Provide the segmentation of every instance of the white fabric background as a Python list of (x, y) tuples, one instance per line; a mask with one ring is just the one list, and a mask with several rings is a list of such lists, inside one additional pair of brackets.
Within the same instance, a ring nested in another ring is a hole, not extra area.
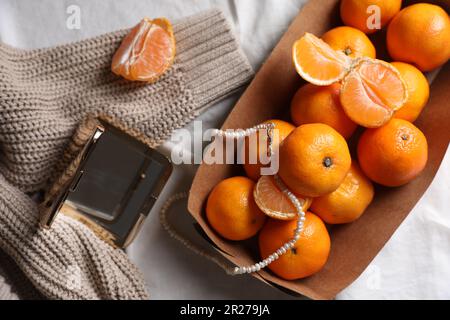
[[(173, 20), (214, 6), (222, 9), (233, 25), (242, 47), (256, 71), (306, 0), (145, 0), (40, 0), (0, 0), (0, 40), (11, 45), (24, 48), (45, 47), (70, 42), (133, 25), (144, 16), (152, 17), (163, 16)], [(449, 202), (450, 180), (450, 156), (448, 151), (446, 157), (432, 185), (405, 221), (363, 274), (350, 286), (339, 295), (337, 299), (394, 299), (401, 298), (450, 299), (450, 221)], [(129, 256), (141, 269), (147, 281), (151, 297), (157, 299), (226, 299), (230, 298), (277, 299), (291, 297), (248, 276), (240, 277), (227, 277), (221, 269), (188, 251), (164, 232), (159, 223), (158, 214), (160, 202), (149, 216), (137, 240), (128, 250)], [(213, 107), (200, 117), (204, 128), (220, 126), (239, 95), (235, 95)], [(178, 167), (163, 194), (163, 199), (175, 192), (188, 190), (195, 171), (193, 166)], [(209, 246), (194, 233), (190, 227), (192, 222), (185, 208), (186, 203), (181, 203), (173, 208), (179, 223), (191, 237), (195, 237), (201, 245)], [(66, 8), (73, 3), (81, 8), (81, 30), (69, 30), (66, 26)], [(160, 149), (168, 155), (175, 144), (168, 142)]]

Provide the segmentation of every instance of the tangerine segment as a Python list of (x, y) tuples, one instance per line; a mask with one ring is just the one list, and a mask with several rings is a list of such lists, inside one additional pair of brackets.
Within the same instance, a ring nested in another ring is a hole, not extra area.
[(383, 61), (374, 59), (364, 59), (347, 74), (342, 82), (340, 96), (340, 100), (344, 110), (348, 117), (359, 125), (370, 128), (380, 127), (389, 121), (392, 117), (395, 111), (401, 108), (405, 103), (408, 97), (406, 85), (398, 72), (394, 67)]
[(342, 52), (333, 50), (330, 46), (320, 39), (310, 33), (306, 33), (303, 37), (296, 41), (293, 47), (293, 58), (296, 69), (300, 76), (309, 82), (318, 85), (328, 85), (342, 80), (350, 67), (351, 63), (351, 59)]
[(176, 49), (172, 26), (168, 20), (164, 18), (160, 18), (152, 20), (146, 18), (136, 25), (124, 39), (119, 48), (113, 56), (111, 68), (114, 73), (132, 81), (138, 81), (155, 82), (173, 63)]
[[(283, 220), (291, 220), (298, 217), (298, 213), (295, 207), (290, 200), (279, 188), (275, 180), (274, 176), (261, 176), (254, 188), (254, 198), (259, 209), (272, 218)], [(296, 195), (302, 205), (302, 209), (306, 212), (312, 203), (312, 198)]]

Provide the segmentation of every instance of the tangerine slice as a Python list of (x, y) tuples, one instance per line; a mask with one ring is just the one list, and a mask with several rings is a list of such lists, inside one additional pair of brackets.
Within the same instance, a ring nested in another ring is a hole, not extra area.
[(306, 33), (303, 37), (296, 41), (293, 47), (293, 58), (296, 69), (300, 76), (310, 83), (322, 86), (331, 84), (342, 80), (347, 73), (351, 65), (351, 59), (342, 52), (333, 50), (330, 46), (323, 41), (310, 33)]
[(383, 61), (374, 59), (361, 59), (343, 79), (340, 94), (340, 100), (345, 112), (350, 119), (360, 125), (369, 128), (374, 128), (382, 126), (390, 120), (393, 116), (395, 111), (401, 108), (405, 103), (408, 97), (406, 85), (401, 77), (400, 73), (391, 65)]
[[(281, 220), (291, 220), (297, 218), (298, 216), (297, 210), (288, 197), (279, 189), (273, 176), (261, 176), (254, 188), (254, 198), (257, 205), (264, 213), (270, 217)], [(304, 196), (296, 195), (302, 205), (303, 210), (306, 212), (312, 203), (312, 199)]]
[(138, 81), (154, 82), (163, 74), (167, 71), (173, 63), (176, 49), (175, 40), (171, 24), (166, 18), (160, 18), (152, 20), (145, 18), (137, 25), (136, 25), (124, 39), (113, 57), (111, 68), (112, 72), (129, 80)]

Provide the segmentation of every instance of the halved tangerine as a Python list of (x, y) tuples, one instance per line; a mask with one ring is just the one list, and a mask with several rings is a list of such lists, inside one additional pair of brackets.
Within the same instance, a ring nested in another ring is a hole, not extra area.
[[(264, 213), (270, 217), (281, 220), (291, 220), (298, 217), (298, 213), (291, 201), (280, 189), (277, 185), (274, 176), (261, 176), (254, 188), (254, 198), (257, 205)], [(306, 212), (312, 203), (312, 198), (296, 195), (301, 204), (304, 211)]]
[(351, 58), (347, 56), (342, 52), (333, 50), (330, 46), (320, 39), (310, 33), (306, 33), (303, 37), (296, 41), (293, 47), (293, 58), (296, 69), (300, 76), (307, 81), (316, 85), (330, 85), (343, 79), (346, 74), (347, 74), (351, 64)]
[(312, 84), (324, 86), (341, 81), (340, 100), (346, 115), (356, 123), (362, 126), (370, 128), (380, 127), (391, 119), (395, 111), (401, 108), (407, 100), (408, 96), (407, 87), (400, 74), (392, 65), (380, 60), (368, 58), (351, 58), (339, 51), (335, 51), (323, 41), (310, 33), (306, 34), (296, 42), (293, 49), (293, 58), (298, 74)]
[(136, 25), (124, 39), (113, 57), (111, 68), (114, 73), (132, 81), (139, 81), (154, 82), (163, 74), (167, 71), (173, 63), (176, 49), (175, 40), (171, 24), (166, 18), (160, 18), (152, 20), (145, 18), (137, 25)]

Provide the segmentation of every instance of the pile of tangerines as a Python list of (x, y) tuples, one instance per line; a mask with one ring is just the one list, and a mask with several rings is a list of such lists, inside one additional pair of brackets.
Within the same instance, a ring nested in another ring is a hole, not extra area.
[[(427, 162), (427, 140), (423, 133), (413, 124), (427, 103), (429, 96), (429, 84), (423, 73), (434, 69), (446, 63), (450, 56), (450, 20), (448, 14), (439, 6), (423, 3), (401, 8), (401, 0), (341, 0), (341, 17), (346, 26), (337, 27), (327, 32), (320, 38), (307, 33), (293, 45), (293, 61), (298, 74), (309, 83), (301, 87), (293, 98), (291, 106), (291, 122), (280, 120), (269, 120), (278, 131), (277, 139), (272, 142), (272, 147), (279, 152), (279, 178), (299, 200), (307, 213), (302, 233), (295, 246), (268, 266), (276, 275), (289, 280), (307, 277), (319, 271), (326, 263), (330, 250), (330, 239), (326, 224), (349, 223), (359, 218), (370, 204), (374, 196), (373, 182), (388, 187), (397, 187), (408, 183), (421, 173)], [(298, 217), (296, 209), (272, 176), (260, 176), (262, 163), (251, 164), (248, 160), (249, 152), (255, 152), (262, 157), (268, 150), (267, 139), (255, 145), (244, 144), (246, 157), (244, 167), (247, 176), (233, 177), (222, 181), (212, 190), (207, 201), (206, 214), (211, 227), (224, 238), (234, 241), (244, 240), (259, 234), (259, 250), (262, 259), (266, 258), (292, 238)], [(387, 28), (387, 48), (395, 63), (376, 60), (376, 49), (366, 34), (374, 32), (366, 27), (367, 9), (373, 3), (381, 8), (381, 25)], [(357, 142), (356, 157), (352, 160), (347, 142), (358, 126), (365, 128)]]

